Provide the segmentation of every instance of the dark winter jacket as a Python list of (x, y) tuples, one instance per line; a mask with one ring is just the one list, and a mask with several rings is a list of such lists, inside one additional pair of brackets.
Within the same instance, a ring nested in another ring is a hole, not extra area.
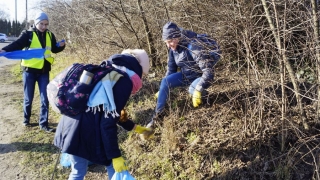
[(168, 60), (166, 76), (167, 76), (178, 71), (178, 67), (183, 74), (185, 78), (186, 78), (191, 82), (200, 76), (201, 78), (196, 88), (198, 91), (202, 91), (204, 89), (208, 88), (214, 77), (214, 71), (213, 67), (214, 65), (207, 54), (201, 52), (201, 47), (193, 45), (191, 49), (188, 49), (188, 45), (193, 39), (197, 37), (197, 34), (194, 32), (186, 30), (182, 30), (182, 34), (181, 39), (176, 50), (174, 51), (169, 48), (169, 53)]
[[(124, 129), (129, 131), (133, 129), (135, 125), (133, 121), (129, 120), (123, 123), (119, 122), (119, 117), (114, 118), (110, 115), (106, 118), (103, 111), (94, 113), (90, 111), (88, 112), (84, 112), (74, 117), (62, 116), (56, 131), (54, 141), (55, 146), (59, 147), (63, 152), (75, 155), (86, 159), (94, 163), (105, 165), (109, 165), (112, 161), (112, 159), (121, 156), (121, 152), (118, 145), (117, 128), (118, 128), (117, 124), (123, 127)], [(124, 76), (119, 79), (113, 88), (114, 101), (116, 105), (116, 110), (119, 115), (122, 109), (124, 108), (131, 94), (133, 84), (128, 75), (124, 74)], [(111, 57), (109, 60), (115, 64), (124, 66), (135, 72), (142, 72), (141, 67), (134, 57), (129, 55), (117, 55)]]
[[(17, 40), (2, 48), (4, 50), (7, 52), (9, 52), (17, 50), (21, 50), (30, 46), (32, 38), (32, 32), (35, 31), (43, 48), (45, 48), (46, 44), (46, 40), (45, 35), (48, 30), (44, 31), (46, 32), (41, 32), (39, 31), (35, 28), (30, 28), (27, 32), (27, 30), (22, 31), (22, 32)], [(46, 73), (50, 71), (51, 69), (51, 64), (47, 61), (46, 60), (42, 69), (38, 69), (32, 68), (22, 67), (22, 70), (29, 71), (27, 72), (42, 73)], [(64, 50), (65, 46), (59, 47), (56, 46), (57, 41), (56, 40), (55, 36), (51, 31), (51, 44), (52, 42), (51, 49), (52, 47), (51, 52), (54, 53), (58, 53)]]
[[(96, 112), (88, 111), (90, 112), (85, 112), (73, 117), (62, 116), (59, 123), (55, 134), (54, 143), (63, 152), (81, 157), (98, 164), (109, 165), (112, 159), (121, 156), (121, 153), (118, 145), (117, 130), (117, 123), (125, 129), (129, 131), (133, 129), (134, 123), (130, 120), (123, 123), (119, 123), (119, 117), (113, 118), (110, 114), (108, 118), (104, 118), (104, 111)], [(113, 89), (117, 112), (120, 114), (130, 96), (132, 87), (132, 83), (129, 77), (123, 77), (118, 80)]]

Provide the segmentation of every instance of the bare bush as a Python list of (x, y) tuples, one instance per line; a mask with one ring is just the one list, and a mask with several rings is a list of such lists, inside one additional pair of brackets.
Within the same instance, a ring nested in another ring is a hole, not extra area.
[(98, 63), (112, 54), (120, 52), (124, 48), (142, 48), (148, 50), (152, 58), (152, 72), (156, 72), (156, 78), (146, 78), (145, 88), (130, 102), (128, 106), (136, 120), (141, 124), (147, 122), (154, 105), (151, 92), (156, 92), (159, 79), (165, 74), (160, 69), (166, 65), (167, 50), (161, 39), (162, 27), (165, 22), (172, 20), (182, 27), (200, 33), (206, 33), (218, 41), (222, 50), (222, 58), (216, 67), (216, 76), (204, 106), (199, 109), (193, 109), (184, 89), (171, 92), (167, 108), (170, 113), (165, 119), (163, 126), (158, 130), (158, 135), (154, 141), (147, 143), (137, 142), (137, 137), (130, 137), (121, 144), (131, 166), (132, 173), (139, 179), (235, 179), (253, 178), (260, 179), (305, 179), (312, 178), (319, 179), (319, 153), (318, 122), (317, 106), (318, 102), (319, 60), (319, 36), (317, 24), (319, 15), (317, 8), (312, 9), (319, 1), (313, 1), (313, 7), (310, 1), (304, 0), (272, 1), (240, 0), (206, 0), (202, 1), (186, 0), (171, 1), (167, 0), (130, 1), (118, 0), (56, 0), (43, 2), (51, 18), (50, 29), (61, 38), (68, 38), (70, 52), (77, 55), (86, 63)]

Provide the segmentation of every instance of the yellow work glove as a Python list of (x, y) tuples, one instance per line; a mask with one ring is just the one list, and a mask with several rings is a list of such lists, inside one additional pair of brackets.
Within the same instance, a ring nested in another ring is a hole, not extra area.
[(145, 127), (138, 125), (136, 125), (134, 129), (135, 132), (139, 134), (142, 134), (146, 132), (150, 132), (153, 130), (150, 128)]
[(195, 108), (199, 106), (202, 102), (201, 97), (201, 92), (196, 90), (195, 89), (192, 97), (193, 106), (195, 107)]
[(157, 99), (159, 94), (159, 90), (154, 96), (156, 100)]
[(143, 140), (147, 140), (153, 136), (154, 130), (151, 128), (145, 127), (139, 126), (141, 125), (136, 125), (134, 130), (135, 132), (140, 134), (140, 138)]
[(128, 169), (126, 165), (125, 161), (122, 156), (121, 156), (117, 158), (113, 158), (112, 161), (113, 166), (116, 172), (120, 172), (124, 171)]

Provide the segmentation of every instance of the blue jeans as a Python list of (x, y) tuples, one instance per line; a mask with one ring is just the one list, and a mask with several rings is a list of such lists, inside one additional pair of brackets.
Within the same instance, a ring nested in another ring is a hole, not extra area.
[[(71, 172), (69, 175), (69, 176), (68, 180), (83, 180), (87, 172), (88, 163), (89, 161), (83, 158), (73, 155), (69, 154), (69, 159), (70, 157), (72, 171)], [(106, 166), (106, 170), (108, 174), (108, 177), (110, 180), (115, 172), (111, 162), (111, 164), (108, 166)]]
[(192, 94), (193, 94), (195, 88), (200, 79), (200, 77), (192, 81), (192, 84), (189, 79), (184, 78), (181, 72), (177, 72), (169, 75), (163, 78), (161, 82), (158, 97), (157, 101), (156, 110), (155, 108), (156, 113), (160, 113), (164, 108), (168, 97), (169, 95), (169, 90), (172, 88), (183, 86), (186, 86), (190, 84), (189, 89), (189, 93)]
[(29, 123), (31, 115), (32, 105), (32, 101), (33, 101), (36, 82), (38, 83), (38, 85), (40, 96), (41, 105), (40, 106), (40, 112), (39, 123), (40, 127), (47, 126), (48, 126), (48, 121), (49, 105), (47, 95), (47, 91), (46, 89), (49, 82), (49, 73), (50, 72), (41, 74), (28, 72), (24, 71), (22, 76), (23, 76), (24, 99), (23, 103), (24, 117), (24, 123)]

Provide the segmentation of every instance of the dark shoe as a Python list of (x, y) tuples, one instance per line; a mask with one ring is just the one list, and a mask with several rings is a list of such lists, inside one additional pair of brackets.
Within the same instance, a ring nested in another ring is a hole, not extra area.
[(40, 129), (46, 132), (54, 132), (54, 129), (51, 128), (47, 126), (44, 126), (40, 127)]
[(31, 124), (29, 122), (25, 122), (24, 121), (23, 126), (27, 127), (31, 127)]

